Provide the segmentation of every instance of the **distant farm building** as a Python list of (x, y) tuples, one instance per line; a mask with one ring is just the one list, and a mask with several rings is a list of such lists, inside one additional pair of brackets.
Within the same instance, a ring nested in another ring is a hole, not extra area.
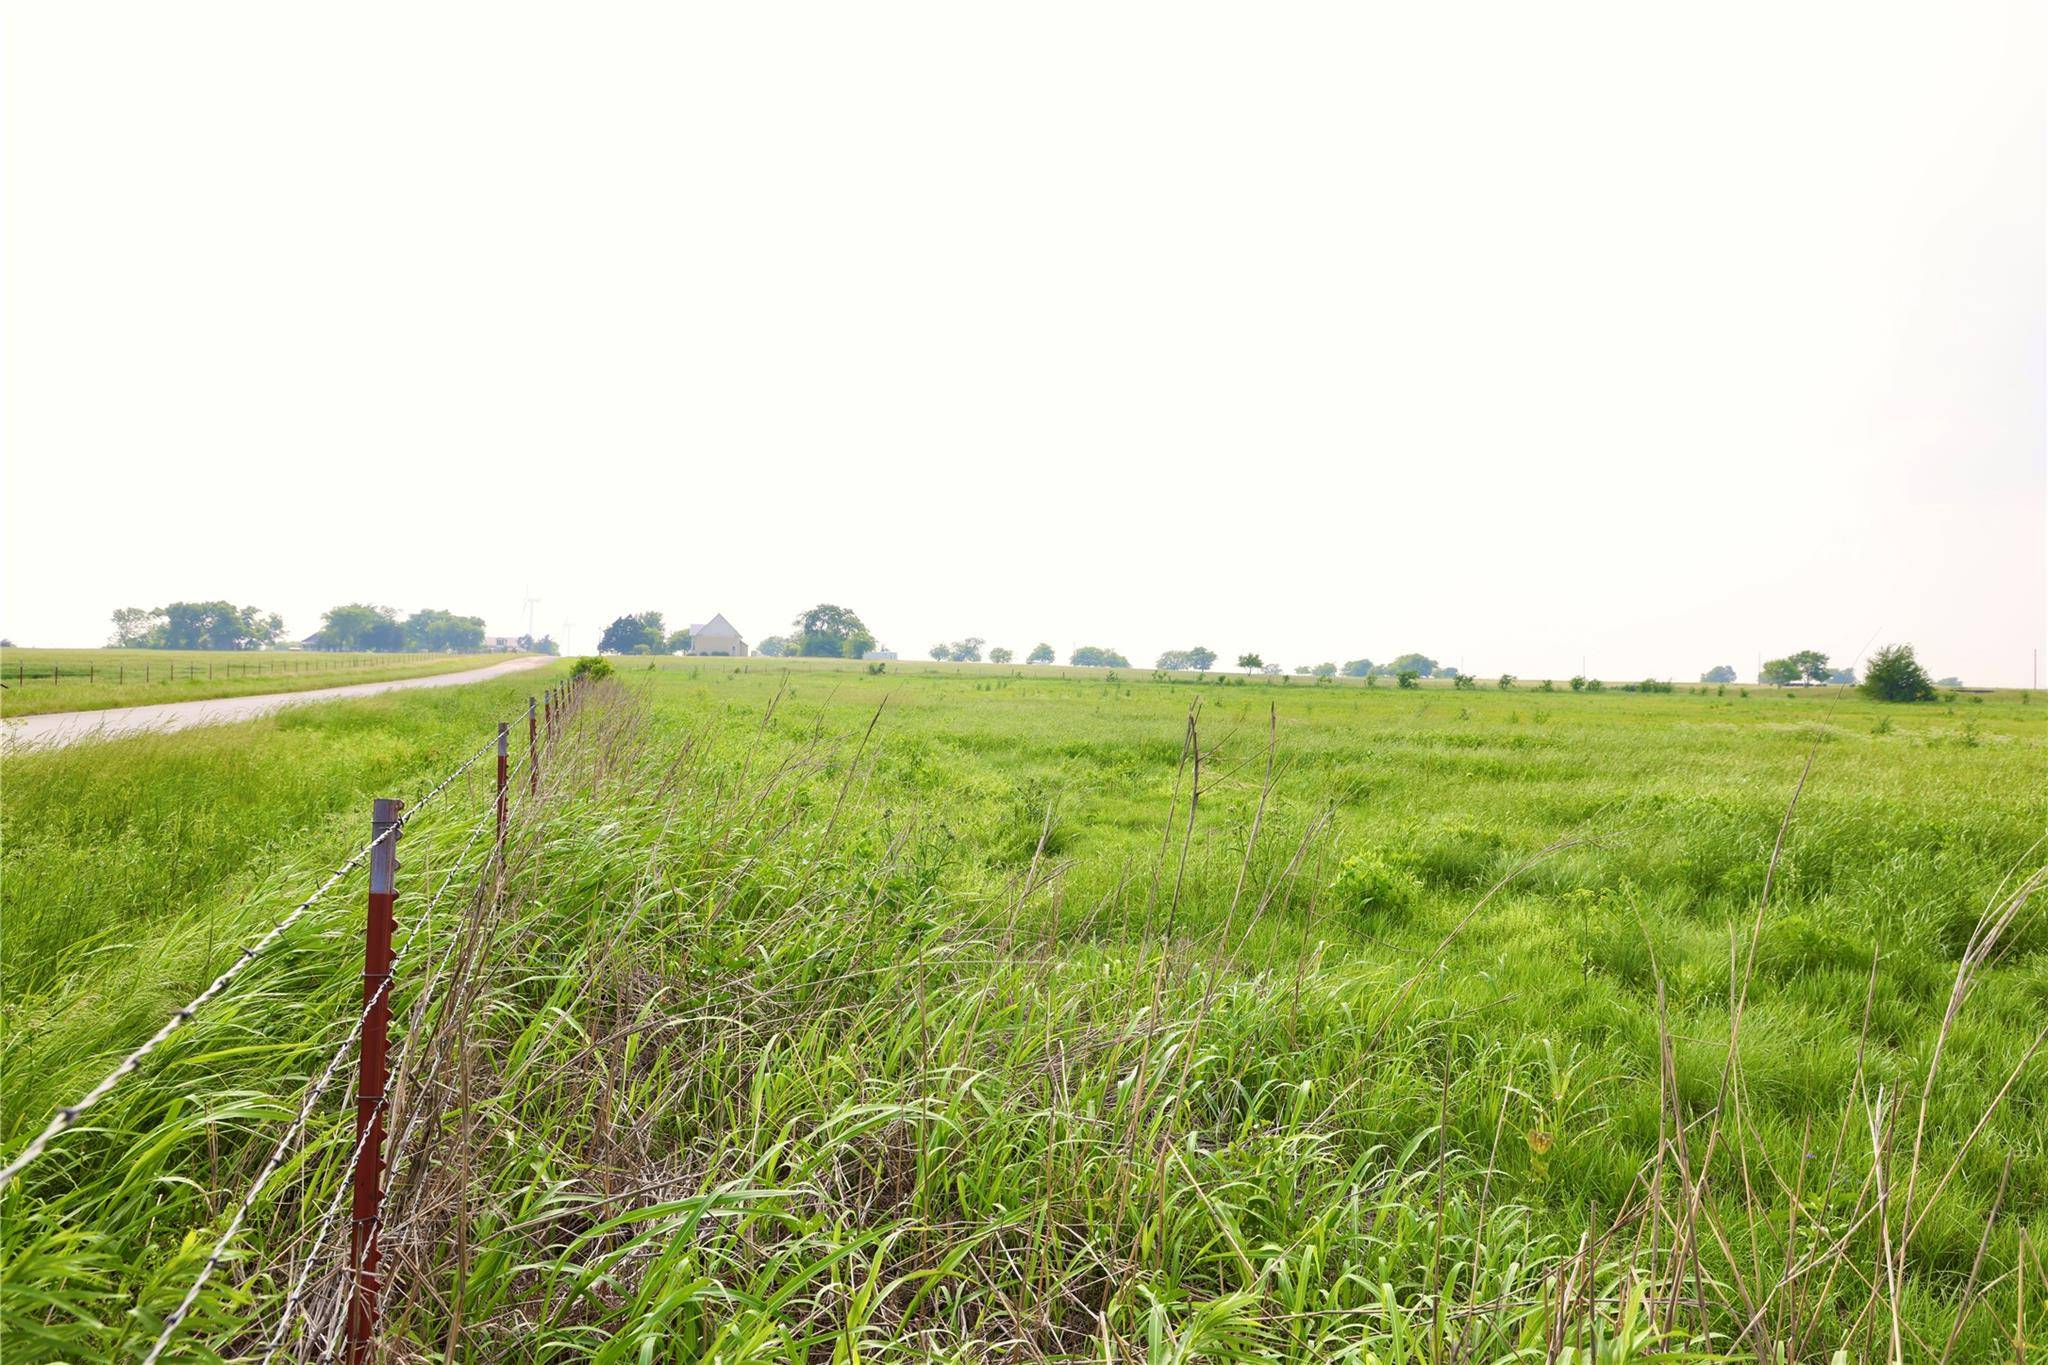
[(716, 614), (708, 622), (691, 625), (690, 630), (690, 642), (687, 653), (696, 657), (747, 657), (748, 646), (734, 627), (720, 614)]
[(894, 660), (898, 658), (896, 651), (884, 648), (875, 648), (868, 651), (860, 657), (869, 660), (876, 660), (881, 661)]
[(506, 636), (484, 636), (481, 648), (483, 652), (518, 652), (520, 647), (518, 637)]

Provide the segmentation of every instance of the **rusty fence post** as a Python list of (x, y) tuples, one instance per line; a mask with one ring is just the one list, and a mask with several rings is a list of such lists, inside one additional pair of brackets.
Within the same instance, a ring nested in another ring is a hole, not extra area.
[(508, 802), (507, 793), (509, 769), (509, 722), (500, 721), (498, 725), (496, 751), (497, 768), (496, 777), (496, 837), (501, 846), (506, 836), (508, 817)]
[(360, 1151), (354, 1173), (351, 1248), (352, 1281), (347, 1326), (347, 1359), (350, 1365), (367, 1363), (377, 1320), (380, 1291), (378, 1229), (383, 1191), (385, 1102), (388, 1082), (388, 1054), (395, 888), (401, 800), (380, 797), (373, 802), (372, 832), (378, 841), (372, 853), (366, 918), (363, 987), (366, 1007), (360, 1042), (356, 1135)]
[(529, 796), (537, 796), (539, 772), (537, 705), (535, 697), (529, 696), (527, 717), (529, 728)]

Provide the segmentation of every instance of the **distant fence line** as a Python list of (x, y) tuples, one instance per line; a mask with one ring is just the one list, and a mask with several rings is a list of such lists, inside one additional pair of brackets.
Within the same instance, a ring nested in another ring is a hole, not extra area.
[(317, 654), (311, 658), (244, 660), (231, 657), (199, 663), (174, 660), (88, 664), (67, 669), (55, 662), (31, 666), (18, 659), (12, 669), (0, 669), (0, 680), (19, 687), (34, 682), (124, 685), (131, 670), (142, 683), (309, 675), (448, 656), (434, 651), (320, 659)]

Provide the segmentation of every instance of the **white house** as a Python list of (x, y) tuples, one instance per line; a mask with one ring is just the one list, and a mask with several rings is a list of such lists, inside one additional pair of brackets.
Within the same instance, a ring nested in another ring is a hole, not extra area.
[(743, 657), (748, 656), (748, 647), (735, 628), (720, 614), (715, 614), (708, 622), (691, 625), (690, 630), (691, 641), (687, 652), (690, 656)]

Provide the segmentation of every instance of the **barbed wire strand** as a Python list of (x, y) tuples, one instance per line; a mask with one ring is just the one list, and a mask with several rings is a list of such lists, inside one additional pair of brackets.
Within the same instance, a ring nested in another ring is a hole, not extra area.
[[(273, 1359), (290, 1330), (293, 1313), (303, 1297), (310, 1277), (341, 1208), (362, 1155), (369, 1130), (365, 1128), (351, 1153), (299, 1273), (283, 1307), (281, 1322), (265, 1346), (264, 1364)], [(461, 939), (452, 935), (438, 962), (426, 978), (420, 999), (414, 1002), (415, 1018), (420, 1016), (446, 970)], [(480, 820), (469, 840), (425, 909), (415, 933), (425, 924), (451, 884), (484, 822)], [(392, 1069), (394, 1075), (402, 1075), (418, 1033), (409, 1029), (401, 1043)], [(417, 1121), (417, 1113), (409, 1116), (386, 1170), (395, 1171), (405, 1143)], [(424, 1077), (418, 1084), (424, 1089), (428, 1081)]]
[(496, 735), (449, 774), (393, 825), (361, 848), (251, 946), (243, 949), (234, 961), (205, 988), (72, 1104), (58, 1109), (44, 1129), (0, 1172), (0, 1190), (4, 1190), (28, 1165), (41, 1157), (56, 1138), (77, 1125), (78, 1121), (124, 1079), (140, 1069), (142, 1062), (201, 1008), (220, 995), (246, 967), (290, 929), (315, 904), (358, 867), (382, 844), (418, 815), (456, 779), (496, 746)]
[[(142, 1365), (154, 1365), (195, 1302), (257, 1199), (284, 1160), (294, 1139), (304, 1131), (321, 1096), (326, 1092), (361, 1035), (370, 1016), (398, 978), (396, 969), (428, 922), (433, 908), (454, 878), (475, 839), (495, 812), (489, 807), (479, 819), (439, 891), (392, 958), (391, 968), (356, 1018), (355, 1023), (308, 1094), (293, 1125), (280, 1138), (177, 1308), (168, 1318)], [(367, 1124), (357, 1143), (357, 1157), (370, 1130)], [(388, 1101), (380, 1097), (373, 1112), (381, 1112)]]
[[(342, 1339), (338, 1327), (347, 1303), (345, 1297), (338, 1297), (316, 1325), (310, 1316), (305, 1321), (305, 1334), (321, 1342), (316, 1360), (321, 1365), (331, 1360)], [(421, 1130), (427, 1111), (423, 1105), (414, 1105), (394, 1143), (387, 1165), (387, 1189), (401, 1168), (415, 1133)], [(323, 1218), (323, 1227), (316, 1244), (316, 1251), (332, 1230), (331, 1220), (339, 1214), (341, 1192), (346, 1190), (363, 1153), (361, 1140), (349, 1158), (349, 1176), (343, 1181)], [(459, 942), (452, 941), (430, 978), (421, 998), (414, 1003), (414, 1020), (421, 1020), (435, 986), (444, 978), (442, 972)], [(268, 1344), (261, 1365), (269, 1365), (291, 1326), (292, 1305), (288, 1303), (284, 1319)], [(314, 1266), (313, 1256), (309, 1256), (293, 1295), (301, 1295)], [(523, 812), (532, 803), (524, 790), (512, 802), (513, 813)], [(422, 1095), (439, 1074), (436, 1069), (418, 1081)], [(537, 756), (531, 749), (521, 767), (530, 767)], [(401, 1050), (408, 1053), (414, 1034), (409, 1032)], [(504, 846), (495, 850), (500, 858), (504, 857)]]

